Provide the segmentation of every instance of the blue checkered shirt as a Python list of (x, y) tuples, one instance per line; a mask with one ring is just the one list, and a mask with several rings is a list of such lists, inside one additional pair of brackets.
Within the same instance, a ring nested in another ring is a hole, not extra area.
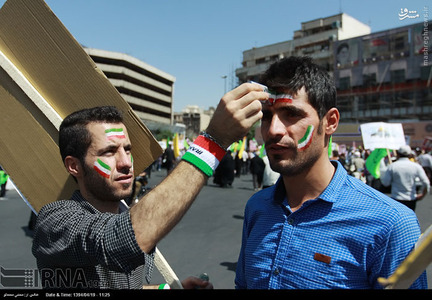
[[(380, 277), (386, 278), (391, 275), (413, 248), (420, 234), (420, 229), (415, 213), (411, 210), (347, 174), (341, 163), (334, 162), (336, 171), (330, 183), (318, 198), (307, 201), (298, 211), (291, 212), (286, 197), (283, 181), (279, 180), (273, 187), (265, 189), (253, 195), (246, 205), (241, 252), (239, 257), (235, 282), (237, 288), (262, 289), (322, 289), (333, 288), (365, 289), (382, 288), (376, 280)], [(412, 288), (427, 288), (426, 272), (413, 283)]]

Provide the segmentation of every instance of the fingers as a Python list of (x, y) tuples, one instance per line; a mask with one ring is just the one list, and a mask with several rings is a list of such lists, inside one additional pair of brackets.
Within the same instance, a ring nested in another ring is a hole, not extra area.
[(262, 117), (261, 107), (261, 101), (268, 99), (269, 94), (263, 91), (263, 87), (260, 84), (246, 83), (241, 85), (224, 95), (221, 100), (207, 129), (207, 132), (213, 136), (222, 145), (227, 146), (243, 137), (258, 120)]
[(236, 107), (243, 108), (250, 104), (253, 101), (258, 100), (262, 101), (268, 99), (269, 95), (267, 92), (264, 92), (263, 86), (259, 84), (253, 83), (244, 83), (226, 94), (222, 97), (221, 102), (227, 103), (234, 103)]

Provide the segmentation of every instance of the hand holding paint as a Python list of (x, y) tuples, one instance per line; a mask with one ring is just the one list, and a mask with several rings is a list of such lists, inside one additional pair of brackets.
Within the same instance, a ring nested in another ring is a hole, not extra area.
[(268, 99), (269, 94), (263, 91), (263, 87), (256, 84), (245, 83), (225, 94), (220, 101), (206, 131), (209, 134), (225, 149), (234, 142), (243, 138), (254, 124), (262, 118), (262, 107), (260, 101)]
[(286, 103), (292, 103), (293, 97), (292, 95), (283, 93), (281, 94), (276, 94), (278, 93), (270, 90), (269, 90), (267, 86), (261, 84), (253, 81), (250, 81), (250, 83), (253, 83), (258, 85), (262, 88), (264, 92), (269, 93), (269, 98), (266, 100), (262, 100), (261, 103), (271, 105), (275, 105), (273, 104), (283, 102)]

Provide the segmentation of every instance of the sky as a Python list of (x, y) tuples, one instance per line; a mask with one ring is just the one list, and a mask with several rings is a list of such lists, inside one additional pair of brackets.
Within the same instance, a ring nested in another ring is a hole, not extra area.
[[(235, 69), (241, 67), (243, 51), (293, 39), (293, 31), (301, 29), (301, 23), (319, 18), (327, 17), (343, 12), (370, 26), (372, 32), (375, 32), (421, 22), (427, 12), (429, 21), (432, 15), (432, 3), (428, 0), (364, 0), (360, 1), (342, 0), (303, 0), (299, 1), (279, 0), (219, 0), (215, 1), (203, 0), (44, 0), (79, 43), (87, 47), (125, 53), (141, 60), (175, 77), (174, 92), (174, 111), (179, 112), (188, 105), (196, 105), (203, 109), (207, 109), (211, 106), (216, 107), (223, 94), (236, 86)], [(405, 8), (411, 11), (416, 10), (420, 18), (400, 20), (398, 14)], [(4, 4), (5, 0), (0, 0), (0, 5)]]

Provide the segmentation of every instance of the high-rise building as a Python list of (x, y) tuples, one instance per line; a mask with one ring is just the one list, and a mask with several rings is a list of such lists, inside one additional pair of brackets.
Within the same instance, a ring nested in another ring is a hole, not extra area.
[(173, 96), (175, 77), (152, 66), (132, 56), (122, 53), (90, 48), (83, 48), (94, 61), (98, 67), (106, 76), (141, 119), (150, 129), (158, 124), (173, 125)]

